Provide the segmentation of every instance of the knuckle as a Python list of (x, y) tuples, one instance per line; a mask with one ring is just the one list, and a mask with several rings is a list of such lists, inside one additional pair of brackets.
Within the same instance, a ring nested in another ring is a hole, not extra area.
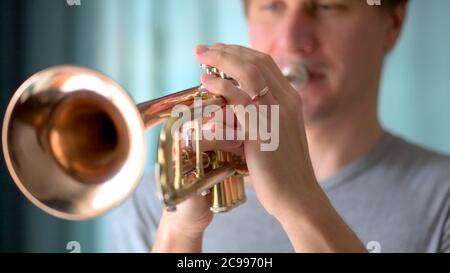
[(266, 63), (270, 63), (272, 61), (272, 57), (269, 55), (265, 53), (260, 53), (260, 56), (259, 57), (262, 62)]
[(267, 65), (271, 60), (272, 59), (268, 54), (260, 52), (256, 52), (255, 56), (254, 54), (254, 59), (253, 59), (255, 64), (262, 65)]

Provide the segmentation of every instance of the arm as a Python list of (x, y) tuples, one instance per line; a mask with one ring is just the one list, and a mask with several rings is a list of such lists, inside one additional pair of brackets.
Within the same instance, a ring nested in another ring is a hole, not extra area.
[(296, 252), (367, 252), (365, 247), (354, 233), (348, 226), (333, 207), (323, 192), (318, 192), (317, 196), (313, 198), (314, 202), (310, 205), (302, 204), (298, 201), (297, 209), (293, 209), (291, 213), (285, 215), (285, 218), (277, 218), (286, 232)]
[(209, 198), (204, 196), (193, 196), (177, 206), (177, 210), (173, 212), (163, 212), (154, 243), (151, 252), (201, 252), (203, 235), (204, 231), (211, 222), (213, 215), (209, 209), (210, 203)]
[(156, 239), (154, 244), (152, 248), (152, 252), (194, 252), (201, 252), (202, 241), (203, 237), (203, 231), (198, 231), (188, 232), (176, 226), (176, 223), (167, 212), (164, 212), (156, 235)]

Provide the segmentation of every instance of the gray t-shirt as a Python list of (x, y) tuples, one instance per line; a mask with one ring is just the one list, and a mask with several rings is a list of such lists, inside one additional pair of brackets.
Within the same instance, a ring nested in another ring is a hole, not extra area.
[[(386, 133), (376, 146), (365, 156), (355, 161), (330, 178), (320, 183), (327, 195), (338, 212), (371, 252), (450, 252), (450, 158), (422, 149), (388, 133)], [(216, 215), (204, 234), (203, 252), (293, 252), (293, 248), (286, 234), (279, 223), (263, 209), (250, 186), (246, 186), (247, 202), (230, 212)], [(148, 252), (154, 240), (158, 223), (162, 210), (162, 205), (156, 196), (155, 179), (151, 176), (146, 176), (132, 197), (121, 206), (111, 226), (111, 252)]]

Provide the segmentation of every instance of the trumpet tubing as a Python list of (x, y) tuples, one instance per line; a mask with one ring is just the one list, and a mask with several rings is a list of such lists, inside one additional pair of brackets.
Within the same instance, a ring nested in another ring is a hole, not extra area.
[[(8, 169), (16, 185), (31, 202), (51, 215), (68, 220), (81, 220), (96, 217), (121, 203), (134, 191), (143, 174), (145, 158), (145, 130), (163, 122), (158, 149), (157, 183), (161, 199), (168, 210), (174, 210), (178, 204), (193, 195), (210, 191), (212, 212), (225, 212), (246, 201), (243, 178), (247, 173), (246, 162), (239, 156), (218, 150), (205, 152), (201, 150), (199, 138), (196, 138), (196, 150), (189, 154), (180, 150), (180, 132), (171, 134), (177, 118), (171, 116), (172, 108), (178, 105), (188, 106), (192, 111), (196, 110), (194, 100), (202, 99), (202, 107), (210, 105), (225, 106), (225, 100), (207, 91), (200, 85), (160, 98), (135, 105), (122, 87), (101, 73), (85, 68), (73, 66), (57, 66), (36, 73), (22, 84), (14, 94), (7, 108), (3, 124), (2, 141), (3, 151)], [(285, 76), (296, 86), (303, 85), (308, 76), (303, 66), (288, 69)], [(206, 72), (237, 83), (216, 68), (202, 65)], [(175, 156), (171, 155), (175, 146)]]
[[(142, 176), (145, 159), (145, 128), (151, 128), (160, 123), (166, 121), (165, 128), (161, 134), (158, 156), (159, 172), (158, 184), (161, 189), (162, 200), (168, 209), (174, 209), (177, 204), (192, 196), (208, 189), (228, 178), (243, 173), (235, 168), (245, 169), (245, 165), (228, 164), (224, 161), (204, 170), (200, 148), (196, 152), (201, 156), (191, 165), (192, 170), (187, 171), (180, 157), (166, 156), (172, 151), (173, 145), (180, 142), (180, 138), (174, 139), (170, 134), (175, 119), (169, 115), (173, 107), (180, 104), (193, 107), (194, 99), (202, 98), (203, 105), (225, 105), (224, 99), (213, 95), (199, 86), (194, 87), (157, 99), (136, 105), (119, 85), (107, 77), (95, 71), (84, 68), (71, 66), (58, 66), (37, 73), (24, 82), (15, 93), (8, 106), (3, 123), (2, 143), (6, 164), (15, 183), (25, 196), (38, 207), (50, 214), (60, 218), (71, 220), (81, 220), (95, 217), (104, 213), (122, 202), (134, 191)], [(211, 195), (229, 195), (229, 189), (224, 189), (225, 193), (217, 193), (213, 188)], [(226, 203), (220, 211), (231, 209), (230, 203)]]

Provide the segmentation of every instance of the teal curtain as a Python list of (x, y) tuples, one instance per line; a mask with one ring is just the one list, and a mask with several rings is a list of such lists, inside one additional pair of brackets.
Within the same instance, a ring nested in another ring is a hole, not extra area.
[[(49, 66), (63, 64), (74, 64), (89, 67), (100, 71), (114, 79), (125, 88), (137, 103), (154, 98), (198, 84), (200, 72), (199, 65), (193, 57), (194, 46), (199, 43), (212, 43), (216, 41), (231, 43), (246, 43), (246, 26), (239, 0), (190, 0), (186, 1), (174, 0), (81, 0), (79, 5), (68, 5), (66, 0), (7, 0), (3, 6), (2, 22), (6, 22), (5, 27), (5, 38), (13, 39), (19, 45), (11, 52), (2, 51), (2, 56), (14, 56), (15, 60), (10, 62), (21, 71), (19, 79), (10, 89), (17, 88), (21, 81), (33, 73)], [(20, 208), (16, 206), (15, 223), (22, 228), (16, 230), (8, 217), (13, 206), (12, 202), (2, 202), (2, 238), (5, 243), (1, 251), (52, 252), (68, 252), (72, 241), (79, 243), (82, 252), (101, 252), (107, 250), (108, 222), (114, 216), (115, 210), (98, 219), (80, 222), (70, 222), (54, 218), (37, 209), (16, 192), (14, 188), (14, 200), (20, 199)], [(156, 152), (156, 139), (158, 129), (148, 131), (147, 171), (152, 171)], [(8, 36), (6, 30), (17, 28), (18, 37)], [(21, 241), (4, 240), (9, 234), (14, 234)], [(2, 183), (13, 183), (8, 177), (2, 173)], [(10, 18), (17, 12), (21, 17)], [(13, 243), (22, 245), (16, 248)]]
[[(248, 45), (246, 24), (240, 0), (121, 0), (81, 0), (79, 6), (70, 6), (63, 0), (19, 1), (23, 21), (20, 26), (24, 29), (19, 42), (21, 66), (23, 70), (23, 77), (51, 65), (67, 63), (76, 64), (96, 69), (108, 75), (127, 89), (134, 100), (140, 102), (198, 84), (200, 71), (193, 55), (194, 46), (199, 43), (221, 42)], [(389, 57), (383, 78), (380, 111), (380, 116), (386, 128), (415, 142), (445, 153), (450, 153), (450, 27), (450, 16), (450, 0), (434, 0), (426, 1), (412, 0), (406, 27), (398, 47)], [(65, 248), (70, 241), (80, 242), (82, 252), (107, 252), (108, 224), (117, 209), (96, 220), (80, 222), (69, 222), (50, 217), (25, 201), (15, 215), (23, 220), (19, 233), (26, 252), (70, 252)], [(157, 129), (148, 131), (147, 172), (152, 170), (155, 157)], [(2, 212), (2, 225), (8, 227), (8, 221)], [(12, 183), (7, 178), (3, 182)]]

